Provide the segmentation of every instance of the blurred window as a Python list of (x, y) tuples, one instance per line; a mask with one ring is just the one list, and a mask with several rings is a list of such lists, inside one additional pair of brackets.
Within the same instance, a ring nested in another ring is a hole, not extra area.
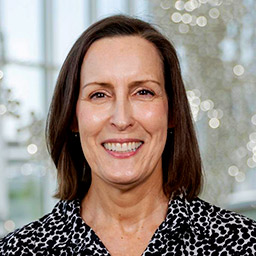
[(116, 13), (133, 14), (140, 16), (146, 16), (148, 3), (144, 0), (139, 1), (131, 0), (71, 0), (0, 0), (0, 146), (1, 150), (0, 155), (0, 237), (18, 227), (38, 218), (51, 210), (56, 201), (52, 196), (55, 190), (56, 173), (45, 150), (44, 133), (45, 119), (59, 70), (73, 44), (83, 31), (93, 22), (105, 16)]

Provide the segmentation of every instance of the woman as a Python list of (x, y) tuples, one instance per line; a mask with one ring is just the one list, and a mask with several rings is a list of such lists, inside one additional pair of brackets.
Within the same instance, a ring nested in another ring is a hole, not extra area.
[(234, 213), (213, 206), (197, 198), (201, 185), (201, 160), (176, 53), (169, 41), (149, 24), (140, 20), (124, 16), (112, 16), (95, 23), (84, 32), (74, 45), (64, 63), (59, 75), (48, 118), (47, 135), (50, 154), (57, 168), (59, 185), (56, 196), (61, 199), (50, 214), (14, 232), (1, 241), (0, 252), (4, 255), (235, 255), (256, 255), (256, 223), (251, 220)]

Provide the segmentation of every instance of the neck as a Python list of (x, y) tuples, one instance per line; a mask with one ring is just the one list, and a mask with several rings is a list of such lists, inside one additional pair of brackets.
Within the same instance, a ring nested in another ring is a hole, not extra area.
[(149, 222), (157, 219), (157, 224), (161, 223), (165, 218), (169, 200), (163, 192), (162, 185), (162, 179), (152, 179), (154, 182), (149, 181), (127, 190), (122, 190), (108, 184), (97, 181), (99, 180), (92, 179), (92, 183), (87, 195), (82, 202), (81, 214), (86, 223), (91, 226), (91, 222), (95, 226), (102, 226), (102, 223), (118, 226), (121, 230), (135, 232), (143, 226), (145, 222)]

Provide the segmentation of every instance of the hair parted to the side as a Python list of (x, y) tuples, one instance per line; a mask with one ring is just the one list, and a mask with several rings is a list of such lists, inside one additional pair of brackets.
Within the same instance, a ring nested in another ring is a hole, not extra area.
[(79, 137), (75, 137), (72, 132), (72, 127), (76, 113), (76, 105), (79, 93), (80, 81), (80, 73), (81, 67), (85, 54), (91, 45), (97, 40), (108, 37), (125, 36), (139, 36), (151, 42), (158, 50), (164, 65), (165, 88), (168, 96), (169, 113), (169, 117), (173, 125), (172, 134), (168, 136), (162, 159), (163, 163), (163, 188), (165, 193), (169, 196), (174, 195), (183, 191), (185, 197), (189, 200), (195, 197), (199, 194), (202, 183), (202, 170), (200, 153), (192, 120), (188, 101), (181, 74), (179, 63), (175, 49), (169, 41), (150, 24), (139, 19), (121, 15), (116, 15), (101, 20), (90, 26), (77, 40), (70, 51), (60, 71), (49, 112), (47, 121), (46, 132), (47, 143), (49, 152), (56, 166), (58, 175), (58, 190), (55, 196), (61, 199), (70, 200), (76, 198), (82, 198), (86, 195), (91, 183), (91, 170), (84, 156), (81, 146)]

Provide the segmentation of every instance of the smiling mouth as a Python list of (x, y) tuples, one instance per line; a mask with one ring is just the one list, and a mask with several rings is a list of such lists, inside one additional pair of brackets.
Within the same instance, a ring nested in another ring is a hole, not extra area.
[(144, 143), (142, 142), (125, 142), (123, 143), (103, 143), (103, 147), (108, 150), (113, 152), (122, 153), (134, 152)]

